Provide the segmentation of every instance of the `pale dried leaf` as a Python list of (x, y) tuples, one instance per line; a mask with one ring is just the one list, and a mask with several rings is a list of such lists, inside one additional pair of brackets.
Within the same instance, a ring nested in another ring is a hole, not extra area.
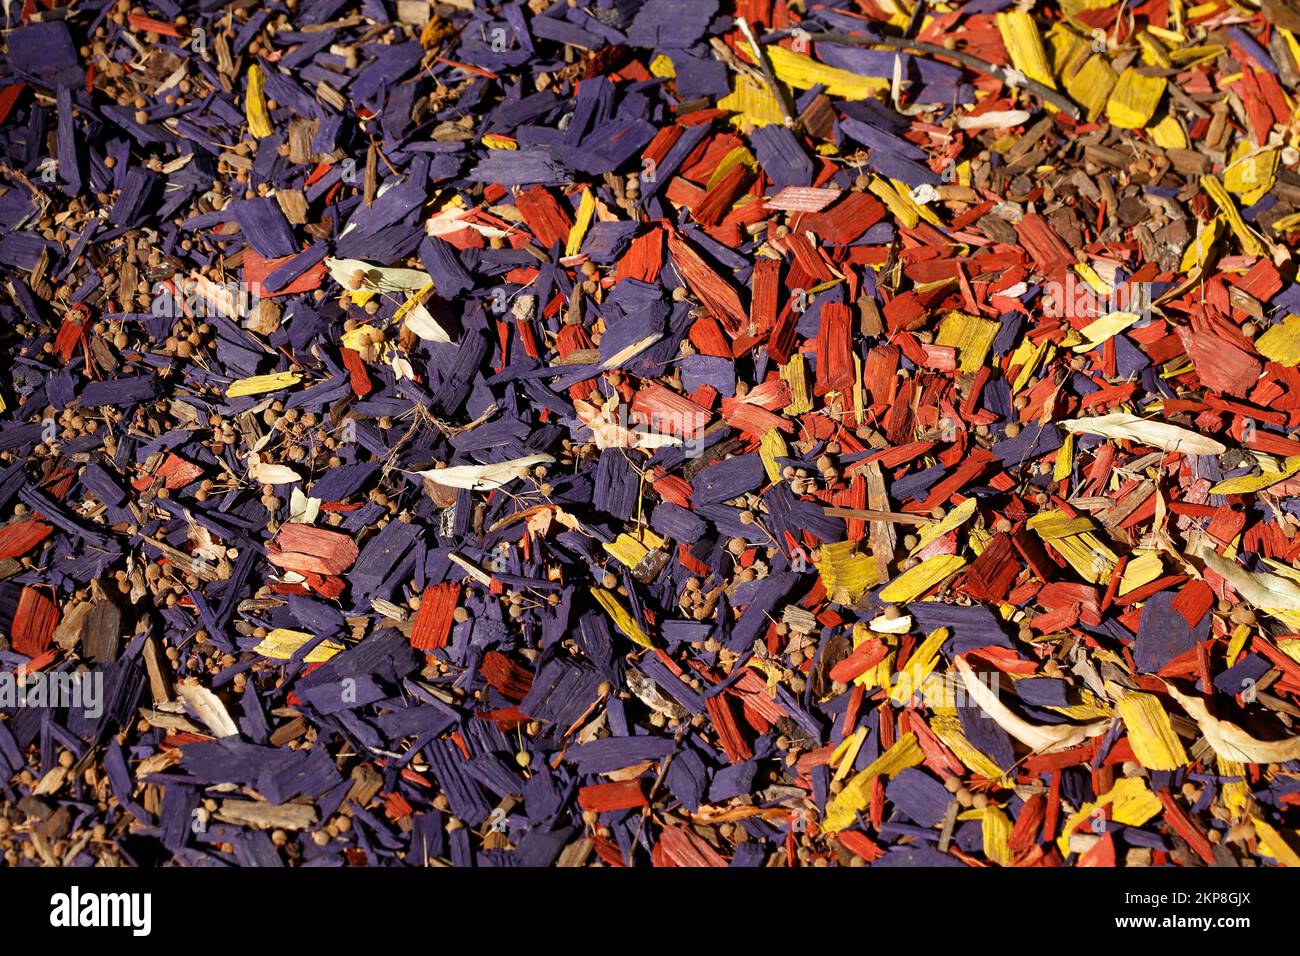
[(1300, 738), (1291, 738), (1275, 741), (1264, 741), (1251, 736), (1235, 724), (1212, 716), (1203, 701), (1198, 698), (1182, 694), (1166, 682), (1166, 688), (1174, 699), (1195, 722), (1218, 757), (1228, 760), (1244, 763), (1281, 763), (1300, 758)]
[(1033, 724), (1016, 714), (1000, 701), (996, 693), (982, 682), (964, 658), (956, 657), (955, 663), (968, 693), (981, 709), (1004, 730), (1036, 753), (1050, 753), (1070, 748), (1087, 739), (1105, 733), (1112, 723), (1108, 719), (1082, 725), (1039, 725)]
[(1264, 572), (1250, 573), (1207, 546), (1201, 555), (1207, 567), (1222, 577), (1247, 601), (1256, 607), (1268, 611), (1286, 611), (1300, 613), (1300, 587), (1283, 577)]
[(351, 289), (355, 274), (360, 271), (364, 278), (363, 290), (387, 292), (406, 291), (411, 292), (420, 290), (431, 282), (429, 275), (421, 270), (378, 266), (359, 259), (338, 259), (330, 257), (326, 259), (326, 265), (332, 278), (345, 288)]
[(290, 484), (301, 480), (301, 476), (292, 469), (286, 466), (261, 462), (257, 455), (251, 453), (248, 457), (249, 464), (248, 469), (250, 477), (257, 483), (275, 485)]
[(1226, 446), (1214, 439), (1168, 423), (1148, 420), (1124, 413), (1113, 413), (1104, 416), (1088, 417), (1062, 422), (1062, 427), (1071, 432), (1100, 435), (1107, 438), (1132, 440), (1168, 451), (1192, 455), (1218, 455), (1227, 451)]
[(437, 484), (453, 488), (460, 488), (475, 491), (495, 490), (514, 480), (523, 477), (534, 465), (554, 463), (555, 458), (546, 454), (536, 454), (493, 464), (456, 466), (443, 469), (436, 469), (414, 472)]

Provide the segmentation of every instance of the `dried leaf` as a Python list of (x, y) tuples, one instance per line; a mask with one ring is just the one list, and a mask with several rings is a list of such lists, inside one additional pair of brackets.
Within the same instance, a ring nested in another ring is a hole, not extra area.
[(1300, 738), (1293, 737), (1276, 741), (1262, 741), (1248, 734), (1236, 724), (1214, 717), (1201, 699), (1183, 694), (1167, 682), (1165, 686), (1169, 693), (1195, 722), (1216, 754), (1223, 759), (1245, 763), (1274, 764), (1300, 759)]
[(479, 491), (495, 490), (514, 480), (524, 477), (532, 467), (541, 464), (551, 464), (556, 459), (546, 454), (536, 454), (494, 464), (457, 466), (414, 472), (442, 486)]
[(1004, 730), (1036, 753), (1051, 753), (1070, 748), (1087, 739), (1105, 733), (1111, 723), (1109, 719), (1082, 725), (1035, 725), (1016, 714), (1003, 704), (996, 693), (984, 684), (963, 657), (957, 657), (954, 662), (970, 697)]
[(1110, 438), (1136, 441), (1171, 452), (1177, 452), (1189, 455), (1220, 455), (1228, 449), (1216, 440), (1168, 423), (1148, 420), (1124, 413), (1112, 413), (1104, 416), (1083, 418), (1061, 422), (1062, 427), (1071, 432), (1101, 435)]

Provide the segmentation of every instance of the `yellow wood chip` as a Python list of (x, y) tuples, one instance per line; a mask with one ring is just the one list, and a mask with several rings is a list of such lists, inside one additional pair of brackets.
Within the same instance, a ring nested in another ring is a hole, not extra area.
[(1076, 273), (1087, 283), (1094, 293), (1101, 296), (1108, 296), (1114, 291), (1109, 283), (1104, 280), (1092, 266), (1086, 263), (1076, 263), (1073, 268)]
[[(1220, 45), (1198, 45), (1170, 51), (1169, 56), (1171, 61), (1175, 64), (1182, 67), (1188, 67), (1213, 60), (1226, 53), (1227, 49)], [(1220, 81), (1226, 83), (1226, 77)]]
[(1043, 45), (1034, 19), (1027, 11), (1013, 10), (996, 14), (997, 25), (1007, 52), (1015, 68), (1029, 78), (1054, 89), (1056, 85), (1048, 65)]
[(936, 540), (966, 523), (974, 515), (977, 504), (976, 499), (971, 498), (949, 511), (940, 521), (925, 525), (919, 530), (917, 546), (909, 552), (913, 555), (924, 549)]
[(1225, 660), (1228, 667), (1235, 665), (1238, 656), (1244, 648), (1247, 639), (1251, 633), (1251, 628), (1245, 624), (1238, 624), (1234, 630), (1225, 653)]
[(270, 374), (253, 376), (241, 379), (231, 383), (226, 392), (226, 396), (230, 398), (254, 395), (284, 389), (296, 384), (302, 380), (302, 376), (295, 372), (283, 372)]
[(1058, 452), (1053, 471), (1053, 479), (1057, 481), (1063, 481), (1069, 478), (1072, 470), (1074, 451), (1074, 433), (1067, 433), (1065, 440)]
[(891, 699), (903, 706), (919, 693), (926, 678), (932, 673), (938, 662), (940, 648), (950, 635), (948, 629), (941, 627), (932, 632), (908, 659), (907, 664), (894, 683), (890, 693)]
[(595, 198), (590, 189), (584, 188), (574, 222), (567, 239), (565, 256), (577, 256), (594, 215), (596, 204)]
[(832, 757), (831, 764), (836, 770), (831, 782), (839, 782), (844, 780), (851, 771), (868, 733), (867, 725), (862, 725), (836, 749)]
[(590, 591), (597, 601), (608, 614), (620, 631), (633, 642), (645, 648), (652, 649), (653, 645), (648, 637), (635, 621), (630, 613), (618, 600), (613, 593), (605, 589), (592, 586)]
[(1185, 43), (1187, 38), (1184, 34), (1171, 30), (1148, 24), (1146, 28), (1147, 32), (1166, 42), (1169, 46), (1176, 46)]
[(1090, 55), (1078, 70), (1062, 69), (1063, 84), (1068, 94), (1086, 110), (1086, 115), (1089, 122), (1095, 121), (1104, 109), (1115, 86), (1118, 78), (1105, 57), (1100, 55)]
[(908, 228), (914, 228), (919, 221), (920, 217), (919, 211), (914, 203), (901, 197), (887, 181), (874, 175), (868, 189), (880, 199), (900, 223)]
[(1244, 764), (1216, 756), (1217, 768), (1221, 778), (1241, 778), (1236, 780), (1225, 780), (1220, 786), (1220, 793), (1223, 804), (1238, 819), (1244, 816), (1250, 801), (1250, 789), (1245, 780), (1246, 772)]
[(779, 481), (781, 477), (781, 467), (777, 459), (781, 457), (787, 457), (789, 452), (787, 444), (778, 429), (772, 428), (760, 439), (759, 453), (770, 481), (775, 482)]
[(961, 727), (960, 718), (954, 714), (938, 714), (931, 719), (930, 726), (936, 735), (953, 753), (961, 763), (974, 773), (995, 780), (1003, 779), (1003, 770), (987, 755), (974, 746), (965, 735)]
[(718, 108), (737, 113), (731, 120), (733, 125), (741, 127), (747, 126), (758, 127), (769, 125), (783, 125), (784, 119), (779, 102), (762, 81), (746, 75), (736, 77), (734, 91), (718, 101)]
[(1009, 866), (1012, 861), (1012, 853), (1008, 845), (1009, 838), (1012, 832), (1012, 821), (997, 807), (990, 805), (984, 808), (982, 822), (983, 851), (987, 859), (1001, 866)]
[(1198, 230), (1197, 238), (1186, 246), (1178, 271), (1185, 273), (1204, 268), (1214, 247), (1221, 236), (1224, 226), (1224, 220), (1222, 216), (1217, 216)]
[(1036, 344), (1026, 337), (1013, 353), (1009, 363), (1011, 368), (1019, 367), (1019, 371), (1012, 385), (1012, 392), (1016, 393), (1025, 387), (1041, 363), (1050, 363), (1056, 352), (1055, 345), (1046, 341)]
[(868, 77), (820, 63), (807, 56), (782, 47), (773, 45), (765, 48), (777, 78), (798, 89), (807, 89), (819, 85), (825, 86), (825, 92), (828, 96), (850, 100), (860, 100), (874, 97), (890, 88), (890, 81), (880, 78)]
[(959, 355), (959, 371), (969, 373), (977, 372), (983, 366), (989, 350), (1001, 327), (999, 323), (957, 311), (949, 312), (941, 324), (935, 345), (957, 348)]
[(1160, 577), (1163, 573), (1163, 563), (1158, 553), (1153, 551), (1145, 551), (1130, 559), (1125, 567), (1117, 594), (1122, 596)]
[(409, 294), (402, 304), (394, 311), (394, 320), (400, 322), (408, 316), (415, 314), (418, 308), (425, 303), (434, 291), (433, 283), (429, 282), (419, 289)]
[(1287, 315), (1282, 322), (1272, 326), (1256, 339), (1255, 347), (1258, 352), (1279, 365), (1290, 367), (1300, 364), (1300, 315)]
[(1131, 692), (1121, 697), (1117, 704), (1118, 713), (1126, 726), (1130, 743), (1135, 757), (1146, 769), (1170, 771), (1177, 769), (1188, 763), (1188, 757), (1158, 697), (1152, 694), (1141, 692)]
[(868, 409), (868, 404), (863, 379), (863, 363), (860, 355), (855, 353), (853, 357), (855, 374), (853, 392), (854, 425), (859, 426), (863, 425)]
[(1080, 333), (1087, 341), (1074, 347), (1075, 352), (1085, 352), (1095, 348), (1139, 321), (1141, 316), (1134, 312), (1116, 311), (1101, 317), (1081, 329)]
[(1091, 530), (1094, 526), (1091, 520), (1082, 516), (1072, 519), (1059, 511), (1049, 511), (1034, 516), (1026, 524), (1065, 559), (1081, 576), (1091, 583), (1100, 583), (1108, 578), (1119, 558)]
[(1182, 126), (1175, 117), (1167, 113), (1147, 130), (1153, 142), (1162, 149), (1186, 149), (1189, 144)]
[[(942, 227), (943, 223), (937, 214), (929, 206), (926, 202), (919, 202), (913, 199), (911, 187), (896, 179), (889, 180), (895, 191), (905, 203), (909, 204), (914, 208), (921, 219), (933, 225)], [(955, 285), (955, 279), (940, 280), (939, 285)], [(925, 290), (926, 284), (918, 284), (916, 288), (919, 293)]]
[(1112, 807), (1108, 819), (1127, 826), (1139, 827), (1161, 812), (1163, 807), (1158, 798), (1150, 791), (1141, 777), (1125, 777), (1116, 781), (1113, 787), (1094, 802), (1086, 803), (1067, 818), (1057, 841), (1058, 847), (1063, 854), (1068, 853), (1069, 838), (1079, 824), (1090, 817), (1099, 808)]
[(1236, 148), (1223, 172), (1223, 185), (1228, 192), (1241, 196), (1241, 202), (1247, 206), (1252, 205), (1269, 192), (1273, 187), (1280, 158), (1280, 149), (1259, 149), (1250, 141), (1243, 139)]
[(613, 541), (603, 545), (606, 551), (626, 566), (634, 568), (650, 554), (664, 546), (665, 540), (646, 527), (637, 534), (622, 533)]
[[(276, 627), (254, 648), (255, 652), (264, 656), (280, 660), (288, 660), (298, 650), (316, 636), (308, 632)], [(344, 649), (343, 645), (327, 639), (315, 646), (303, 659), (308, 663), (320, 663), (329, 660)]]
[(344, 346), (358, 352), (364, 352), (374, 344), (383, 340), (383, 333), (374, 326), (365, 324), (343, 333), (341, 341)]
[(807, 367), (802, 355), (797, 353), (780, 369), (780, 378), (790, 386), (791, 400), (783, 410), (785, 414), (793, 416), (803, 414), (812, 410), (812, 399), (807, 374)]
[(965, 558), (959, 555), (933, 555), (897, 577), (880, 592), (880, 599), (885, 602), (894, 603), (909, 603), (967, 564)]
[(1289, 215), (1283, 216), (1273, 221), (1272, 226), (1273, 230), (1278, 233), (1293, 231), (1300, 227), (1300, 213), (1295, 213)]
[(1223, 213), (1229, 226), (1240, 243), (1244, 254), (1252, 256), (1263, 256), (1266, 250), (1245, 222), (1228, 192), (1217, 178), (1209, 173), (1200, 177), (1200, 182), (1202, 187)]
[(820, 548), (820, 556), (815, 565), (820, 573), (827, 593), (832, 599), (847, 598), (842, 603), (853, 603), (869, 588), (879, 583), (876, 563), (870, 554), (859, 552), (854, 541), (827, 543)]
[(904, 769), (918, 765), (925, 759), (914, 733), (907, 733), (866, 768), (853, 777), (830, 803), (822, 822), (822, 829), (828, 832), (836, 832), (854, 824), (856, 812), (866, 808), (870, 801), (871, 783), (876, 777), (893, 775)]
[(670, 57), (662, 53), (655, 56), (648, 67), (653, 76), (671, 79), (676, 77), (675, 68)]
[(1107, 101), (1106, 112), (1112, 125), (1124, 129), (1143, 129), (1154, 115), (1167, 86), (1167, 80), (1163, 77), (1146, 77), (1130, 66), (1120, 76)]
[(1061, 9), (1068, 15), (1072, 17), (1088, 11), (1107, 9), (1117, 4), (1121, 0), (1062, 0)]
[(274, 130), (267, 107), (264, 92), (264, 73), (259, 65), (255, 64), (249, 66), (247, 74), (246, 116), (250, 131), (255, 138), (261, 139), (272, 135)]
[(1261, 853), (1274, 859), (1286, 867), (1300, 867), (1300, 857), (1278, 831), (1259, 817), (1252, 818), (1258, 841), (1258, 845)]
[(1026, 522), (1026, 526), (1043, 538), (1049, 541), (1090, 531), (1096, 526), (1087, 516), (1070, 517), (1060, 510), (1044, 511), (1033, 516)]
[(1138, 31), (1137, 38), (1138, 42), (1143, 52), (1142, 60), (1145, 65), (1158, 67), (1164, 69), (1170, 68), (1172, 64), (1167, 49), (1146, 31)]
[(1280, 482), (1300, 472), (1300, 456), (1291, 456), (1286, 459), (1280, 470), (1265, 468), (1258, 474), (1238, 476), (1220, 481), (1209, 490), (1213, 494), (1242, 494), (1262, 490)]

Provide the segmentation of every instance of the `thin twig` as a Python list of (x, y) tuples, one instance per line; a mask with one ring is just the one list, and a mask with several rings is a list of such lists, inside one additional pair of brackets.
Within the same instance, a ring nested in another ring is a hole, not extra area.
[(740, 16), (735, 22), (748, 43), (752, 54), (782, 112), (785, 127), (793, 129), (798, 127), (798, 123), (786, 90), (777, 78), (770, 60), (763, 46), (759, 41), (745, 18)]
[[(854, 46), (881, 47), (952, 60), (962, 65), (1000, 80), (1008, 86), (1023, 88), (1055, 106), (1074, 120), (1079, 120), (1082, 114), (1078, 106), (1059, 92), (1016, 71), (984, 61), (970, 54), (915, 40), (888, 36), (872, 37), (829, 32), (807, 34), (805, 39), (816, 42), (835, 43)], [(787, 30), (765, 35), (763, 42), (771, 43), (789, 34)]]
[(881, 522), (893, 524), (924, 525), (935, 523), (935, 519), (927, 515), (896, 512), (882, 510), (836, 507), (824, 507), (823, 512), (828, 516)]

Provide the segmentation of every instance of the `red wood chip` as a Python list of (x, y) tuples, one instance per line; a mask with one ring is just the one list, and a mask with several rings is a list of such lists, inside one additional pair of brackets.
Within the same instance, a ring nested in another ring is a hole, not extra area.
[(268, 561), (284, 569), (301, 573), (312, 573), (327, 576), (340, 574), (352, 566), (359, 552), (355, 542), (348, 535), (299, 523), (286, 523), (268, 546)]
[(42, 589), (31, 587), (23, 587), (11, 625), (11, 643), (15, 652), (34, 659), (49, 647), (59, 616), (58, 609), (51, 597)]

